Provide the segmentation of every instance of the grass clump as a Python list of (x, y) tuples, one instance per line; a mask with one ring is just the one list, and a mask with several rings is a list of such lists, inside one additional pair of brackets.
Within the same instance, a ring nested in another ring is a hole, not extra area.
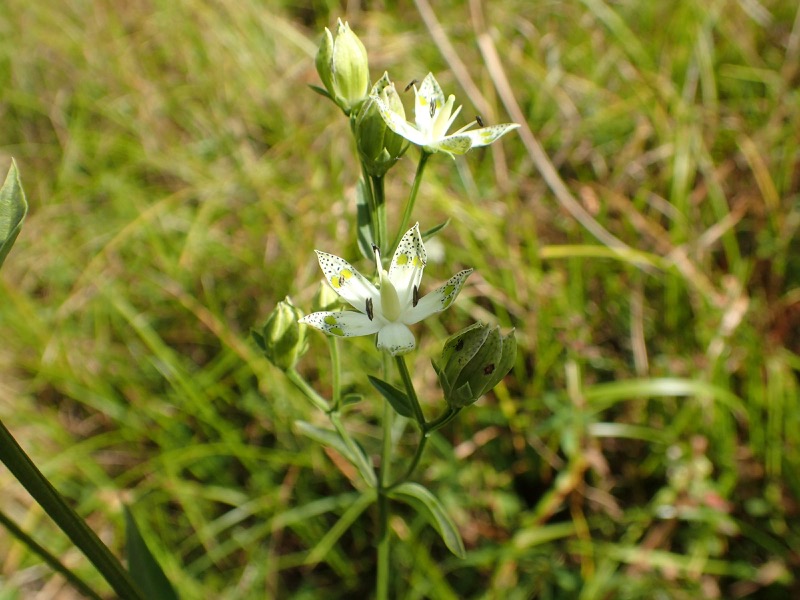
[[(433, 339), (490, 314), (517, 331), (521, 351), (507, 383), (431, 442), (424, 479), (436, 479), (469, 549), (466, 561), (450, 558), (424, 522), (399, 513), (394, 519), (398, 598), (685, 598), (794, 598), (800, 541), (800, 408), (797, 401), (799, 276), (800, 21), (791, 3), (608, 3), (598, 0), (533, 3), (507, 0), (487, 6), (455, 2), (360, 11), (346, 15), (382, 69), (400, 83), (435, 72), (444, 89), (464, 90), (466, 107), (489, 123), (516, 120), (524, 127), (488, 152), (472, 151), (468, 161), (433, 161), (421, 192), (429, 225), (452, 219), (443, 236), (448, 262), (477, 268), (460, 309), (444, 316), (422, 340), (423, 353), (434, 354)], [(338, 5), (244, 2), (36, 3), (8, 0), (0, 10), (1, 164), (16, 157), (30, 204), (28, 219), (0, 279), (0, 416), (46, 473), (104, 538), (121, 547), (119, 499), (132, 500), (144, 535), (185, 598), (345, 597), (370, 591), (374, 516), (367, 512), (324, 554), (317, 544), (356, 498), (346, 477), (290, 425), (312, 416), (301, 397), (247, 340), (248, 333), (287, 292), (307, 308), (318, 284), (312, 248), (331, 248), (350, 259), (358, 256), (347, 216), (355, 196), (355, 161), (341, 146), (348, 125), (305, 87), (317, 83), (313, 59), (320, 31), (340, 17)], [(0, 532), (3, 597), (45, 597), (64, 583), (11, 538)], [(74, 564), (81, 562), (5, 472), (0, 508)], [(352, 390), (369, 393), (360, 373), (361, 341), (342, 354)], [(387, 189), (388, 200), (405, 198), (416, 156), (399, 165), (407, 180)], [(441, 401), (435, 382), (419, 381), (425, 403)], [(328, 365), (301, 364), (303, 371), (326, 382)], [(369, 421), (379, 406), (370, 400), (357, 405)], [(433, 279), (449, 275), (431, 261)]]

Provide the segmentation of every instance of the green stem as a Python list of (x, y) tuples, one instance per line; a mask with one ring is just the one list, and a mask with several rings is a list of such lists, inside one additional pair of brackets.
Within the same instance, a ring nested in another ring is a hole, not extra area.
[(325, 413), (329, 413), (331, 410), (326, 399), (321, 396), (293, 367), (285, 371), (288, 378), (298, 389), (303, 392), (306, 396), (314, 405)]
[(341, 403), (341, 364), (338, 345), (338, 337), (334, 336), (326, 336), (328, 342), (332, 373), (332, 411), (338, 411)]
[(396, 363), (408, 397), (411, 401), (415, 419), (422, 433), (426, 432), (426, 421), (413, 385), (413, 383), (406, 364), (404, 355), (396, 356)]
[(384, 256), (390, 250), (385, 247), (387, 240), (387, 222), (384, 181), (384, 177), (371, 177), (372, 188), (376, 210), (376, 222), (377, 230), (375, 240), (376, 245), (378, 246)]
[(457, 416), (461, 409), (459, 408), (451, 408), (449, 407), (441, 416), (427, 424), (425, 430), (425, 435), (427, 436), (441, 428), (450, 422)]
[(39, 556), (55, 571), (59, 573), (80, 592), (87, 597), (93, 600), (102, 600), (102, 598), (93, 590), (76, 574), (62, 563), (46, 549), (40, 545), (21, 529), (4, 513), (0, 510), (0, 524), (4, 525), (12, 535), (19, 539), (22, 543)]
[(388, 530), (389, 506), (386, 490), (388, 486), (390, 475), (392, 444), (392, 433), (393, 411), (388, 401), (384, 400), (383, 423), (383, 438), (377, 502), (378, 502), (378, 553), (376, 597), (380, 600), (388, 599), (389, 575), (390, 535)]
[(390, 249), (392, 251), (398, 246), (403, 234), (406, 230), (407, 225), (410, 219), (414, 207), (426, 164), (431, 154), (422, 149), (411, 191), (400, 223), (399, 228), (394, 241)]
[(339, 412), (329, 412), (328, 415), (331, 422), (342, 440), (347, 447), (351, 454), (358, 463), (356, 466), (368, 486), (373, 487), (377, 487), (379, 483), (372, 465), (353, 439), (347, 432), (342, 424)]
[(145, 600), (129, 574), (119, 561), (88, 526), (67, 503), (63, 497), (43, 475), (19, 445), (5, 426), (0, 421), (0, 459), (43, 509), (95, 566), (119, 597), (125, 600)]
[(373, 243), (380, 248), (381, 239), (380, 238), (380, 227), (378, 219), (378, 209), (376, 199), (376, 195), (373, 186), (373, 180), (362, 163), (362, 176), (364, 187), (368, 197), (367, 204), (370, 216), (370, 226)]

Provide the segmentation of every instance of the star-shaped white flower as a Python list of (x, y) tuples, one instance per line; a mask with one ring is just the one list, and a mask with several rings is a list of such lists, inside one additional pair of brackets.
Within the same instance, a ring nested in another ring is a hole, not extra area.
[(482, 125), (479, 118), (452, 134), (446, 135), (461, 110), (461, 106), (453, 110), (455, 96), (451, 95), (446, 99), (433, 74), (429, 73), (418, 88), (414, 85), (415, 97), (415, 125), (407, 122), (404, 115), (394, 111), (380, 98), (374, 99), (381, 115), (391, 130), (431, 153), (442, 151), (451, 156), (464, 154), (472, 148), (489, 145), (506, 133), (518, 127), (518, 123), (507, 123), (469, 130), (474, 124)]
[(427, 257), (417, 222), (402, 238), (393, 258), (388, 272), (382, 269), (378, 258), (380, 281), (377, 288), (346, 261), (336, 256), (316, 250), (320, 266), (327, 281), (338, 294), (354, 307), (357, 311), (323, 311), (310, 314), (299, 320), (328, 334), (345, 337), (368, 335), (377, 333), (377, 348), (386, 350), (393, 356), (404, 354), (415, 348), (415, 338), (408, 326), (418, 322), (449, 307), (461, 290), (472, 269), (461, 271), (449, 279), (445, 284), (420, 299), (419, 287)]

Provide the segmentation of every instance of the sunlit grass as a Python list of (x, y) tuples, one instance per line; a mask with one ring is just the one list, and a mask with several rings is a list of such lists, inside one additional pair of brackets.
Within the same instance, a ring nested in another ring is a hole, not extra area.
[[(45, 472), (114, 548), (121, 548), (121, 501), (132, 501), (144, 535), (185, 598), (358, 597), (372, 590), (374, 515), (369, 510), (331, 547), (317, 546), (355, 499), (344, 462), (297, 433), (292, 422), (316, 418), (305, 401), (248, 341), (249, 331), (287, 294), (308, 311), (319, 277), (312, 250), (321, 247), (356, 261), (358, 255), (351, 221), (357, 171), (345, 118), (306, 86), (317, 81), (313, 59), (320, 30), (345, 15), (369, 48), (374, 79), (387, 69), (400, 88), (429, 72), (488, 123), (520, 118), (527, 130), (456, 161), (434, 156), (414, 214), (425, 229), (451, 219), (441, 236), (444, 259), (427, 267), (429, 285), (464, 266), (477, 269), (454, 310), (420, 328), (421, 350), (415, 369), (425, 409), (438, 413), (441, 399), (429, 362), (444, 336), (477, 318), (516, 327), (521, 352), (514, 370), (502, 386), (433, 439), (418, 477), (434, 484), (458, 523), (470, 554), (464, 562), (450, 557), (427, 524), (398, 508), (394, 520), (397, 598), (598, 598), (793, 597), (800, 539), (800, 409), (797, 402), (798, 358), (800, 77), (800, 28), (796, 7), (781, 1), (715, 3), (505, 2), (434, 4), (444, 37), (411, 6), (345, 14), (339, 5), (241, 2), (8, 2), (0, 8), (0, 166), (15, 157), (32, 208), (0, 279), (0, 416)], [(0, 598), (50, 598), (64, 583), (3, 531), (0, 535)], [(3, 470), (0, 508), (90, 580), (99, 579)], [(373, 359), (367, 339), (342, 344), (348, 386), (368, 394), (361, 361)], [(397, 219), (415, 171), (413, 151), (394, 169), (386, 191)], [(365, 418), (360, 440), (375, 445), (376, 397), (355, 406)], [(329, 367), (305, 361), (300, 367), (324, 391)]]

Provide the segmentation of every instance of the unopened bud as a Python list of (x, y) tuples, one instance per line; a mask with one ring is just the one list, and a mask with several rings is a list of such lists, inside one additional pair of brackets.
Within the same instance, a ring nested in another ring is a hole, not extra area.
[(388, 74), (384, 73), (380, 80), (373, 86), (369, 96), (359, 112), (355, 125), (355, 135), (359, 154), (362, 162), (370, 175), (376, 177), (382, 177), (397, 161), (404, 153), (410, 144), (406, 139), (389, 129), (379, 111), (375, 98), (378, 97), (389, 109), (405, 118), (405, 113), (403, 105), (395, 89), (394, 85), (389, 79)]
[(361, 41), (351, 30), (348, 24), (339, 20), (335, 39), (330, 30), (326, 28), (315, 62), (320, 77), (331, 99), (348, 115), (362, 104), (369, 90), (369, 76), (367, 52)]
[(505, 336), (501, 334), (499, 327), (491, 327), (482, 323), (477, 323), (449, 337), (445, 343), (440, 365), (434, 364), (447, 404), (453, 408), (462, 408), (472, 404), (496, 386), (512, 368), (516, 355), (516, 341), (513, 330)]
[(268, 318), (260, 333), (253, 330), (252, 334), (256, 342), (269, 360), (276, 366), (284, 370), (292, 369), (307, 349), (306, 333), (307, 325), (297, 322), (304, 314), (293, 304), (288, 296), (284, 301), (279, 302)]

